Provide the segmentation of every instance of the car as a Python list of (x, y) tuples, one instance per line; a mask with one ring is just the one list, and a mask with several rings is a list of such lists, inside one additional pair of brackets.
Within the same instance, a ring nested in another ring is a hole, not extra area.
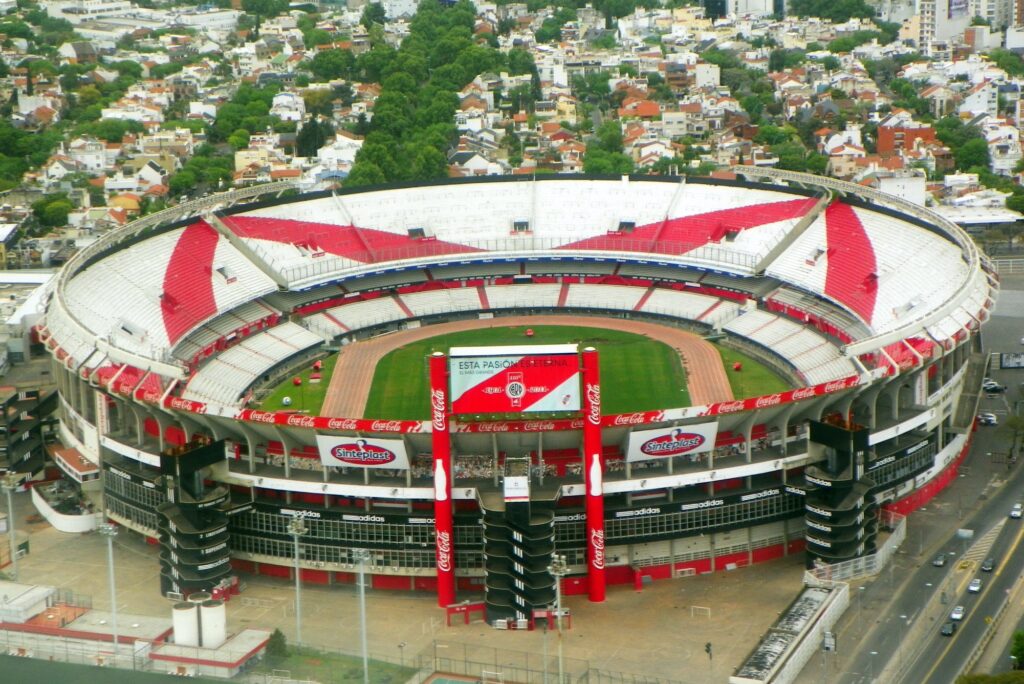
[(946, 636), (952, 636), (956, 633), (957, 623), (950, 621), (943, 624), (940, 630), (941, 635)]
[(936, 567), (943, 567), (946, 563), (946, 557), (945, 553), (939, 553), (934, 557), (932, 561), (932, 565)]
[(982, 585), (982, 580), (979, 578), (974, 578), (968, 586), (968, 592), (973, 593), (980, 593)]
[(955, 607), (951, 612), (949, 618), (952, 621), (960, 621), (963, 619), (965, 612), (965, 607), (961, 605)]
[(1016, 519), (1020, 519), (1024, 513), (1024, 504), (1020, 503), (1015, 503), (1012, 508), (1010, 512), (1010, 517)]
[(990, 393), (999, 393), (1005, 391), (1005, 386), (998, 383), (994, 381), (989, 381), (982, 384), (982, 388), (985, 392)]
[(995, 558), (987, 558), (980, 566), (981, 571), (986, 572), (991, 572), (994, 570), (995, 562)]
[(985, 412), (978, 414), (977, 418), (979, 425), (983, 425), (992, 426), (998, 425), (998, 417), (994, 413), (988, 412)]

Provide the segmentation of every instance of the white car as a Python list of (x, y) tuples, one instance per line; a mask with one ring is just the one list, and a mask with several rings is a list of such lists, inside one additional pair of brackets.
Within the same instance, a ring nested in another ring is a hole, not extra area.
[(968, 586), (968, 592), (973, 593), (979, 593), (981, 589), (982, 583), (981, 578), (974, 578)]
[(1020, 519), (1024, 513), (1024, 506), (1020, 503), (1015, 503), (1012, 508), (1010, 514), (1010, 518)]
[(993, 426), (998, 425), (998, 418), (995, 413), (988, 412), (984, 412), (978, 414), (977, 418), (980, 425), (984, 425)]
[(960, 621), (963, 619), (965, 612), (965, 608), (961, 605), (954, 608), (950, 614), (949, 619), (955, 621)]

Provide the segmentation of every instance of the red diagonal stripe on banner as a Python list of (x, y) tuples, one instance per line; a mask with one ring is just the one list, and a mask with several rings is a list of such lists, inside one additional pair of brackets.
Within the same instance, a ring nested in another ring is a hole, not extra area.
[[(568, 356), (570, 362), (563, 365), (514, 367), (503, 369), (462, 393), (459, 397), (453, 397), (453, 414), (479, 413), (499, 413), (518, 412), (526, 410), (533, 404), (543, 399), (574, 375), (580, 371), (576, 357)], [(520, 373), (526, 390), (520, 401), (518, 406), (514, 406), (506, 391), (513, 373)]]

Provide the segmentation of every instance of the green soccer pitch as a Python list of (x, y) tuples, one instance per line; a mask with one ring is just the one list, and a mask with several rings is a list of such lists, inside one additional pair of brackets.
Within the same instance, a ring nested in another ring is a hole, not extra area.
[[(502, 326), (440, 335), (404, 346), (389, 353), (378, 363), (365, 411), (364, 417), (403, 420), (425, 420), (429, 418), (427, 359), (435, 350), (447, 353), (452, 346), (474, 346), (577, 343), (580, 347), (593, 346), (599, 350), (603, 413), (610, 414), (657, 410), (686, 406), (691, 403), (686, 386), (686, 377), (677, 352), (665, 344), (637, 334), (586, 326), (531, 326), (533, 337), (525, 337), (526, 326)], [(735, 397), (747, 397), (781, 392), (791, 388), (789, 384), (764, 364), (740, 352), (716, 344)], [(321, 383), (309, 384), (309, 369), (294, 374), (304, 380), (301, 387), (294, 387), (290, 380), (276, 387), (258, 407), (265, 410), (295, 410), (311, 414), (319, 413), (329, 386), (336, 355), (324, 360)], [(742, 372), (735, 372), (731, 369), (736, 361), (742, 363)], [(291, 406), (283, 406), (282, 398), (291, 396)]]

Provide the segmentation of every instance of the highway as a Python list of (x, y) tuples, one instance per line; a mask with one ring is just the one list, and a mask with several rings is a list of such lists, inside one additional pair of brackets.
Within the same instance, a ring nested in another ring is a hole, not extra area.
[[(948, 684), (953, 681), (980, 640), (987, 617), (991, 617), (1005, 600), (1007, 590), (1024, 569), (1024, 521), (1009, 519), (1008, 513), (1024, 483), (1024, 469), (1016, 468), (1005, 487), (995, 483), (981, 497), (987, 497), (983, 506), (962, 523), (962, 529), (974, 530), (974, 538), (966, 541), (957, 537), (956, 528), (946, 533), (940, 546), (926, 554), (915, 553), (919, 548), (911, 548), (897, 557), (896, 564), (869, 583), (851, 587), (851, 620), (872, 625), (866, 635), (846, 645), (841, 631), (838, 648), (853, 648), (844, 672), (835, 672), (826, 680), (850, 684), (867, 684), (876, 681), (918, 683), (931, 682)], [(952, 638), (940, 635), (938, 631), (955, 605), (964, 605), (965, 617)], [(975, 576), (983, 579), (982, 591), (977, 594), (967, 593), (967, 585)], [(911, 515), (905, 547), (916, 547), (918, 543)], [(997, 564), (992, 573), (981, 572), (979, 566), (987, 556), (996, 558)], [(938, 552), (946, 553), (948, 561), (944, 567), (933, 567), (930, 559)], [(986, 458), (983, 451), (973, 458)], [(976, 444), (975, 449), (984, 449), (984, 444)], [(900, 577), (904, 578), (898, 586), (894, 582)]]

